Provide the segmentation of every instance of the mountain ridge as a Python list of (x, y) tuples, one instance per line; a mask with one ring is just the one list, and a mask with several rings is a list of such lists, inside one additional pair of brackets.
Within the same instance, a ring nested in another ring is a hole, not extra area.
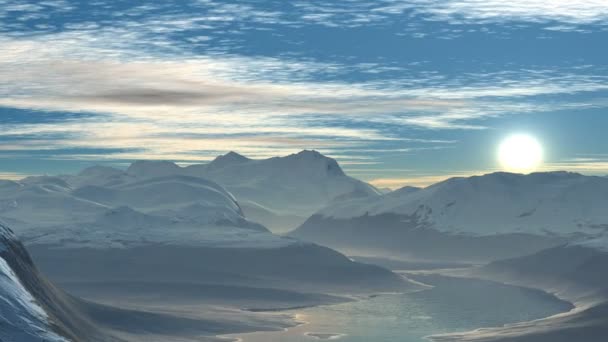
[(351, 252), (363, 249), (370, 253), (395, 253), (407, 258), (432, 258), (430, 251), (442, 246), (435, 256), (448, 259), (459, 258), (472, 262), (482, 262), (514, 257), (536, 252), (541, 249), (554, 247), (568, 242), (587, 245), (599, 248), (608, 243), (608, 213), (605, 209), (608, 205), (608, 178), (558, 171), (534, 173), (526, 175), (500, 172), (480, 176), (451, 178), (422, 189), (411, 191), (395, 191), (379, 197), (357, 198), (338, 203), (333, 203), (316, 213), (289, 235), (302, 239), (326, 245), (339, 250)]

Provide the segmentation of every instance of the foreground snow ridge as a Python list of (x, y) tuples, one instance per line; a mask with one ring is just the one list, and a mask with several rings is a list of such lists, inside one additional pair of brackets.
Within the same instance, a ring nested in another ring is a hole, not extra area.
[(49, 316), (36, 302), (35, 298), (28, 292), (12, 269), (4, 258), (7, 253), (11, 253), (11, 250), (5, 244), (6, 241), (13, 240), (14, 238), (9, 230), (0, 226), (0, 335), (0, 341), (21, 341), (25, 342), (34, 341), (63, 342), (67, 340), (53, 332), (50, 326)]

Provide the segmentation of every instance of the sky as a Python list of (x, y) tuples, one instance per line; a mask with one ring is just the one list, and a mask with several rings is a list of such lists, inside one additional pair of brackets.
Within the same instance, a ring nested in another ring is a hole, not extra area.
[(543, 146), (544, 159), (539, 171), (564, 170), (601, 175), (608, 172), (608, 0), (432, 0), (250, 1), (210, 0), (150, 1), (0, 0), (0, 178), (16, 179), (27, 175), (69, 173), (97, 164), (123, 167), (135, 159), (170, 160), (183, 165), (205, 162), (231, 150), (253, 158), (268, 158), (312, 148), (338, 160), (347, 173), (381, 187), (429, 184), (451, 176), (464, 176), (501, 170), (496, 154), (502, 139), (521, 132), (536, 137)]

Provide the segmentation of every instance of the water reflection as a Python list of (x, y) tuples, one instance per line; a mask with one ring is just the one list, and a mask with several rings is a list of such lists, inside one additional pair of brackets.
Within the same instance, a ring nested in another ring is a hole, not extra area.
[(392, 342), (396, 341), (411, 342), (428, 342), (424, 337), (433, 334), (469, 330), (482, 327), (501, 326), (505, 324), (537, 319), (570, 310), (571, 305), (543, 292), (486, 281), (430, 275), (416, 275), (415, 280), (433, 285), (433, 288), (416, 293), (383, 295), (362, 301), (295, 311), (297, 319), (306, 323), (283, 332), (241, 334), (237, 336), (245, 342), (309, 342), (317, 340), (337, 340), (347, 342)]

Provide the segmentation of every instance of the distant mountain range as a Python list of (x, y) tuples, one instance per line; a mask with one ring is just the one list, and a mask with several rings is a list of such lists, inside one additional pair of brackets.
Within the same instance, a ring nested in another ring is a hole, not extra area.
[(485, 261), (524, 255), (571, 241), (580, 243), (600, 245), (608, 229), (608, 179), (565, 172), (551, 172), (526, 175), (506, 173), (496, 173), (466, 178), (453, 178), (423, 189), (405, 188), (381, 196), (350, 200), (332, 204), (318, 212), (290, 235), (347, 251), (357, 250), (369, 253), (389, 254), (412, 258), (452, 260), (454, 258), (471, 261)]
[(277, 232), (284, 232), (295, 228), (306, 220), (310, 215), (324, 207), (337, 198), (379, 196), (381, 192), (368, 184), (346, 175), (336, 161), (317, 152), (305, 150), (299, 153), (287, 156), (258, 160), (250, 159), (234, 152), (219, 156), (208, 164), (198, 164), (182, 167), (170, 162), (158, 161), (136, 161), (125, 171), (113, 168), (96, 166), (85, 170), (74, 176), (60, 176), (59, 178), (74, 187), (86, 185), (93, 186), (113, 186), (130, 181), (171, 176), (179, 176), (203, 178), (218, 183), (237, 198), (243, 211), (249, 219), (260, 223)]

